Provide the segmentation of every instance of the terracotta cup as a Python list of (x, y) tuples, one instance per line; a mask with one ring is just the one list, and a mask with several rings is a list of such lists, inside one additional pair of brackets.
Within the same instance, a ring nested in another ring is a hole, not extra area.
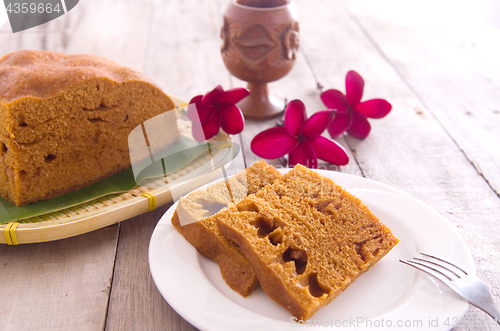
[(223, 60), (227, 68), (232, 75), (247, 82), (251, 94), (238, 104), (246, 118), (253, 119), (264, 119), (274, 117), (284, 110), (285, 104), (268, 95), (268, 83), (284, 77), (293, 67), (299, 46), (299, 35), (298, 12), (294, 2), (290, 0), (231, 0), (224, 14), (224, 24), (221, 31), (223, 42), (221, 50)]

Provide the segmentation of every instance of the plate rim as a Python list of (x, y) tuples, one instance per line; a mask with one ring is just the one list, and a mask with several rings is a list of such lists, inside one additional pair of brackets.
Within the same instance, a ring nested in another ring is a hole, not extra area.
[[(352, 180), (371, 184), (385, 192), (402, 195), (424, 206), (435, 213), (444, 226), (453, 233), (456, 241), (467, 253), (464, 259), (468, 260), (469, 266), (473, 268), (472, 272), (476, 273), (476, 267), (471, 253), (465, 241), (456, 228), (454, 228), (450, 221), (434, 209), (424, 202), (401, 190), (384, 183), (379, 182), (375, 180), (351, 174), (321, 169), (309, 169), (321, 175), (329, 178), (335, 181), (341, 178), (344, 180)], [(173, 213), (179, 201), (175, 201), (171, 207), (164, 213), (158, 222), (152, 234), (148, 251), (148, 261), (153, 280), (160, 293), (166, 302), (184, 319), (192, 325), (202, 330), (212, 331), (215, 330), (228, 330), (214, 325), (210, 322), (204, 320), (205, 324), (195, 318), (190, 314), (184, 313), (184, 307), (179, 306), (175, 300), (167, 300), (168, 294), (162, 292), (159, 285), (157, 283), (158, 275), (154, 266), (153, 258), (155, 257), (154, 246), (162, 227), (166, 226), (168, 230), (182, 237), (172, 225), (168, 216)], [(469, 303), (461, 299), (460, 310), (457, 307), (457, 314), (459, 318), (463, 317), (469, 308)], [(200, 186), (194, 190), (202, 189), (222, 179), (218, 179)], [(285, 173), (291, 170), (291, 168), (277, 168), (281, 173)], [(448, 328), (440, 328), (433, 327), (432, 330), (450, 330), (452, 326)], [(267, 319), (267, 317), (250, 311), (252, 313)], [(189, 246), (194, 250), (196, 254), (200, 255), (193, 246)], [(352, 191), (352, 188), (346, 188), (347, 191)], [(207, 328), (208, 324), (212, 328)], [(386, 328), (376, 328), (380, 330)], [(341, 328), (345, 330), (350, 328)], [(341, 183), (340, 186), (344, 187)]]

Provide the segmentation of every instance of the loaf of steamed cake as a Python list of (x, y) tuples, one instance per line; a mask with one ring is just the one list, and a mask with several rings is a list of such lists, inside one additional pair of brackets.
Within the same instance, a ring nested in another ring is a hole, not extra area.
[(150, 118), (165, 112), (170, 118), (165, 129), (164, 141), (166, 146), (178, 140), (177, 117), (172, 100), (166, 95), (148, 78), (136, 70), (122, 66), (112, 61), (92, 55), (68, 55), (45, 51), (22, 50), (0, 57), (0, 196), (18, 206), (60, 195), (88, 185), (117, 173), (131, 165), (127, 138), (132, 129)]
[(250, 194), (254, 194), (263, 187), (274, 182), (277, 178), (281, 177), (281, 173), (263, 161), (258, 161), (248, 168), (233, 176), (202, 189), (193, 192), (179, 200), (178, 206), (171, 221), (177, 230), (203, 255), (211, 258), (219, 264), (221, 274), (228, 286), (243, 296), (247, 296), (257, 287), (258, 282), (254, 272), (235, 244), (221, 236), (217, 229), (216, 218), (219, 213)]
[(237, 245), (253, 269), (262, 287), (269, 297), (290, 311), (292, 315), (301, 320), (309, 319), (319, 309), (330, 302), (359, 276), (370, 268), (391, 250), (398, 242), (391, 232), (361, 201), (330, 180), (300, 165), (298, 165), (273, 183), (242, 200), (233, 207), (225, 210), (216, 216), (219, 232)]

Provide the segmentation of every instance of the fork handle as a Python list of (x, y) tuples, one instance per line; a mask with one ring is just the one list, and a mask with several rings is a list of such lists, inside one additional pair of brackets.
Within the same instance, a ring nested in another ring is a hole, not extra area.
[(500, 324), (500, 311), (493, 305), (491, 305), (487, 307), (481, 308), (482, 307), (477, 307), (482, 310), (492, 317), (494, 319), (495, 319), (498, 324)]

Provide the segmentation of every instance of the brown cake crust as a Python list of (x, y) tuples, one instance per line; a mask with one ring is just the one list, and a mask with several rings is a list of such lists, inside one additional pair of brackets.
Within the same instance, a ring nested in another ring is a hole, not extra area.
[(235, 208), (229, 209), (216, 216), (219, 232), (237, 245), (252, 267), (262, 287), (269, 297), (290, 311), (292, 315), (301, 320), (309, 319), (322, 307), (330, 302), (358, 277), (372, 267), (396, 245), (398, 241), (387, 227), (358, 199), (330, 180), (304, 167), (298, 165), (271, 185), (265, 187), (254, 195), (250, 195), (236, 204)]
[(165, 146), (175, 142), (179, 137), (176, 121), (175, 104), (144, 75), (136, 70), (122, 66), (112, 61), (92, 55), (69, 55), (52, 52), (24, 50), (4, 55), (0, 60), (0, 196), (19, 206), (60, 195), (91, 184), (108, 177), (130, 166), (128, 135), (134, 128), (154, 116), (168, 112), (169, 121), (165, 131)]
[[(27, 50), (21, 50), (7, 54), (0, 58), (0, 102), (10, 102), (23, 97), (30, 97), (44, 99), (56, 96), (62, 91), (83, 80), (90, 80), (98, 78), (104, 78), (117, 83), (134, 80), (143, 81), (155, 85), (147, 76), (136, 70), (119, 64), (108, 59), (88, 54), (65, 54), (47, 51)], [(65, 79), (60, 79), (63, 74)]]
[[(254, 194), (263, 187), (273, 182), (277, 178), (281, 177), (281, 173), (263, 161), (259, 161), (254, 164), (234, 177), (229, 179), (227, 183), (219, 182), (205, 192), (198, 191), (193, 193), (179, 202), (179, 206), (171, 221), (175, 228), (203, 255), (211, 258), (219, 264), (221, 274), (228, 286), (243, 296), (247, 296), (259, 285), (255, 273), (237, 246), (219, 233), (216, 221), (217, 213), (213, 213), (199, 219), (195, 219), (191, 223), (181, 225), (179, 218), (178, 211), (184, 213), (186, 218), (191, 217), (196, 214), (201, 215), (198, 210), (192, 210), (199, 202), (198, 209), (213, 209), (214, 212), (222, 208), (226, 208), (233, 203), (239, 201), (249, 194)], [(243, 177), (245, 185), (238, 185)], [(215, 200), (213, 195), (221, 195)]]

